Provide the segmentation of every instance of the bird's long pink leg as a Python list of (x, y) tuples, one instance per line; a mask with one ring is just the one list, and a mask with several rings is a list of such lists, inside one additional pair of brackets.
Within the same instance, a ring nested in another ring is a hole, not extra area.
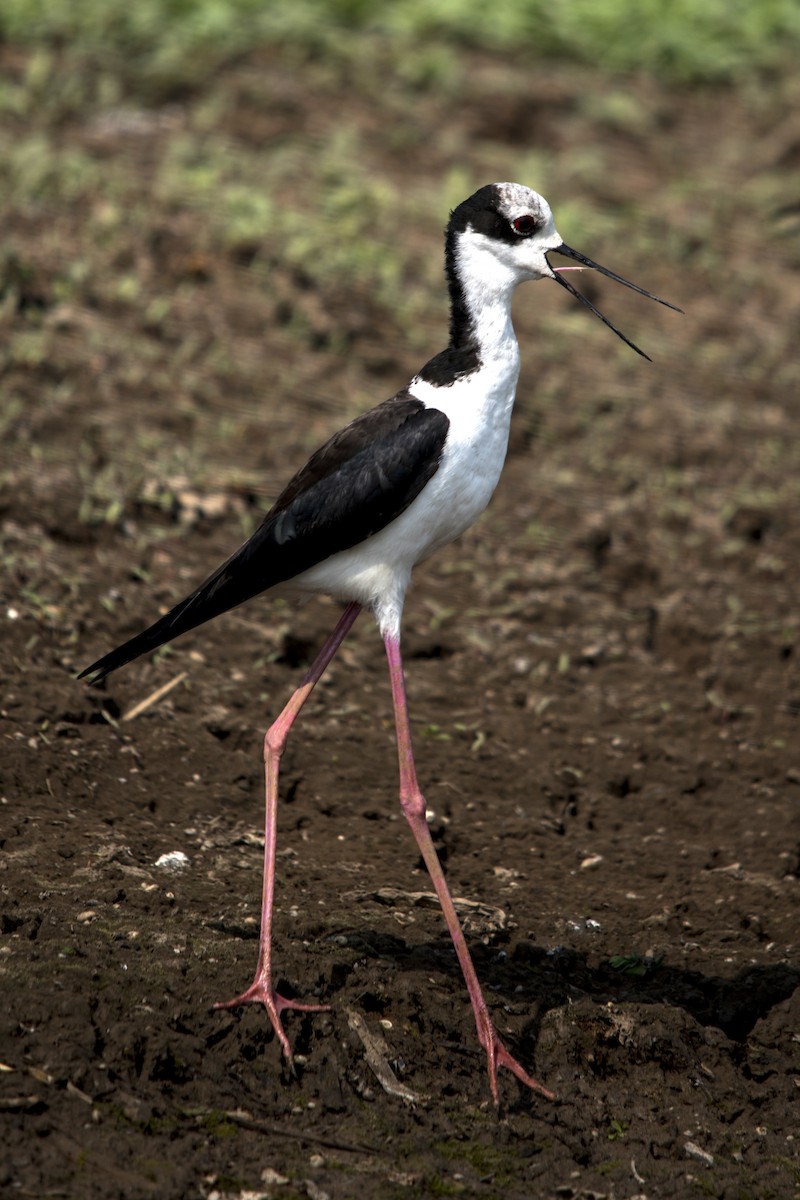
[(384, 639), (388, 660), (394, 707), (400, 774), (400, 799), (404, 814), (409, 823), (435, 888), (465, 980), (475, 1018), (479, 1040), (487, 1054), (490, 1086), (494, 1103), (498, 1104), (497, 1066), (507, 1067), (523, 1084), (552, 1100), (555, 1095), (529, 1075), (505, 1048), (491, 1019), (426, 820), (426, 805), (417, 781), (412, 745), (399, 638), (388, 636)]
[(359, 604), (351, 603), (345, 610), (337, 625), (287, 705), (265, 735), (264, 752), (266, 792), (264, 861), (259, 955), (253, 982), (247, 990), (232, 1000), (215, 1004), (215, 1009), (228, 1009), (251, 1003), (262, 1002), (288, 1062), (293, 1059), (289, 1042), (280, 1020), (280, 1013), (286, 1009), (308, 1012), (327, 1011), (330, 1006), (301, 1003), (284, 997), (274, 990), (272, 983), (271, 938), (274, 886), (275, 880), (276, 825), (280, 761), (294, 721), (361, 611)]

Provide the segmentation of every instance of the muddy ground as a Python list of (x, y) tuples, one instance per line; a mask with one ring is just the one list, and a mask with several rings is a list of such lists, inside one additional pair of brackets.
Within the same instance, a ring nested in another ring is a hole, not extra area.
[[(398, 804), (389, 688), (378, 634), (363, 617), (298, 725), (283, 766), (275, 943), (278, 978), (286, 992), (331, 1004), (330, 1013), (285, 1018), (298, 1063), (291, 1076), (259, 1010), (211, 1011), (249, 982), (256, 958), (261, 856), (261, 737), (337, 616), (325, 600), (298, 610), (257, 601), (90, 690), (74, 674), (187, 591), (237, 544), (282, 480), (344, 417), (391, 394), (443, 340), (446, 314), (438, 277), (443, 200), (412, 237), (433, 262), (430, 327), (413, 337), (355, 286), (322, 290), (300, 273), (251, 271), (253, 257), (203, 238), (199, 219), (152, 185), (171, 142), (195, 120), (203, 95), (115, 119), (63, 118), (60, 137), (108, 166), (135, 164), (146, 214), (98, 239), (109, 202), (20, 204), (5, 211), (4, 362), (2, 697), (0, 1191), (23, 1197), (613, 1197), (789, 1197), (799, 1195), (800, 1003), (800, 739), (798, 490), (800, 237), (794, 218), (800, 160), (797, 82), (787, 76), (720, 92), (686, 91), (474, 57), (462, 95), (417, 94), (412, 116), (396, 107), (415, 151), (393, 143), (356, 86), (334, 74), (287, 77), (284, 63), (262, 56), (214, 81), (230, 101), (216, 118), (231, 143), (270, 149), (272, 137), (325, 138), (337, 121), (360, 129), (369, 162), (398, 188), (468, 167), (465, 186), (520, 175), (519, 161), (536, 147), (552, 206), (615, 215), (615, 224), (560, 229), (566, 240), (686, 308), (683, 319), (603, 284), (585, 287), (655, 359), (638, 360), (564, 297), (530, 287), (516, 306), (524, 369), (507, 470), (489, 513), (460, 542), (419, 570), (406, 612), (405, 647), (419, 768), (436, 838), (500, 1032), (557, 1099), (549, 1104), (501, 1072), (497, 1112), (454, 955)], [(414, 1101), (386, 1092), (367, 1059), (364, 1034), (385, 1039), (384, 1057)], [(82, 255), (91, 268), (67, 301), (53, 284)], [(165, 445), (183, 454), (173, 480), (159, 474)], [(139, 285), (134, 298), (109, 288), (115, 272)], [(176, 874), (157, 863), (175, 850), (189, 860)], [(148, 303), (166, 293), (175, 301), (163, 321)], [(171, 682), (173, 689), (135, 715), (135, 706)], [(284, 198), (306, 212), (314, 200), (299, 192)]]

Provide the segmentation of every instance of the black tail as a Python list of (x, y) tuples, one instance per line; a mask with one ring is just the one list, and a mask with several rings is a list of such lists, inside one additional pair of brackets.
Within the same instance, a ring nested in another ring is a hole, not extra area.
[(81, 672), (78, 678), (92, 676), (91, 683), (99, 682), (112, 672), (148, 652), (152, 651), (194, 628), (250, 599), (279, 581), (254, 567), (261, 555), (264, 525), (251, 538), (192, 593), (151, 626), (107, 654)]

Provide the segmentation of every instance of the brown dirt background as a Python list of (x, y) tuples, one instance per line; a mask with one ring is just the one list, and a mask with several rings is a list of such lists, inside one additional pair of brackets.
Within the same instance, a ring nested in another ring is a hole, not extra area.
[[(321, 143), (343, 124), (359, 129), (366, 161), (398, 190), (429, 178), (431, 204), (413, 225), (364, 217), (360, 231), (428, 262), (429, 316), (414, 336), (356, 282), (326, 284), (205, 236), (201, 217), (157, 193), (158, 164), (203, 109), (203, 90), (123, 119), (60, 119), (61, 143), (108, 165), (135, 164), (142, 192), (129, 227), (120, 209), (106, 244), (109, 200), (6, 206), (2, 320), (4, 550), (0, 964), (3, 991), (0, 1192), (23, 1197), (624, 1197), (789, 1197), (799, 1195), (797, 1099), (800, 1095), (798, 534), (798, 390), (800, 93), (791, 75), (712, 92), (603, 80), (575, 68), (543, 71), (474, 54), (459, 95), (395, 91), (392, 111), (375, 111), (347, 76), (257, 55), (212, 81), (228, 99), (214, 119), (231, 148)], [(300, 1064), (290, 1077), (259, 1011), (209, 1011), (249, 982), (255, 960), (261, 856), (261, 738), (337, 615), (325, 601), (298, 610), (257, 601), (90, 690), (73, 675), (182, 595), (236, 545), (284, 478), (345, 418), (392, 393), (445, 338), (439, 235), (447, 214), (437, 181), (462, 172), (462, 195), (492, 178), (520, 178), (548, 194), (565, 240), (687, 309), (683, 319), (593, 279), (584, 287), (655, 360), (641, 362), (555, 289), (524, 288), (515, 307), (524, 367), (507, 469), (489, 513), (460, 542), (418, 571), (406, 612), (405, 649), (420, 774), (453, 894), (477, 903), (468, 927), (479, 973), (507, 1043), (559, 1097), (550, 1105), (501, 1074), (502, 1108), (494, 1111), (462, 981), (439, 914), (415, 895), (430, 889), (398, 809), (389, 688), (378, 633), (363, 617), (303, 717), (284, 759), (275, 940), (278, 978), (296, 995), (330, 1001), (331, 1014), (285, 1021)], [(413, 1105), (382, 1090), (347, 1013), (384, 1038), (398, 1078), (421, 1098)], [(312, 225), (322, 204), (298, 187), (281, 197)], [(183, 682), (132, 721), (124, 714), (180, 672)], [(69, 301), (55, 285), (80, 259), (91, 267)], [(189, 869), (170, 876), (155, 861), (178, 849)], [(598, 225), (569, 220), (576, 197)], [(134, 278), (134, 300), (111, 284)], [(172, 297), (163, 320), (148, 304)]]

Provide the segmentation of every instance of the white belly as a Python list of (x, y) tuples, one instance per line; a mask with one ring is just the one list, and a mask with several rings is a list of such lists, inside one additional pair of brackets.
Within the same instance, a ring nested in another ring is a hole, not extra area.
[(498, 368), (488, 380), (485, 369), (449, 388), (436, 388), (415, 379), (410, 392), (426, 404), (446, 413), (450, 424), (438, 470), (411, 505), (388, 526), (356, 547), (336, 554), (296, 577), (291, 586), (302, 591), (324, 592), (344, 601), (355, 600), (373, 611), (383, 634), (398, 634), (403, 601), (413, 567), (464, 532), (486, 508), (498, 482), (506, 456), (510, 419), (518, 373), (518, 356)]

